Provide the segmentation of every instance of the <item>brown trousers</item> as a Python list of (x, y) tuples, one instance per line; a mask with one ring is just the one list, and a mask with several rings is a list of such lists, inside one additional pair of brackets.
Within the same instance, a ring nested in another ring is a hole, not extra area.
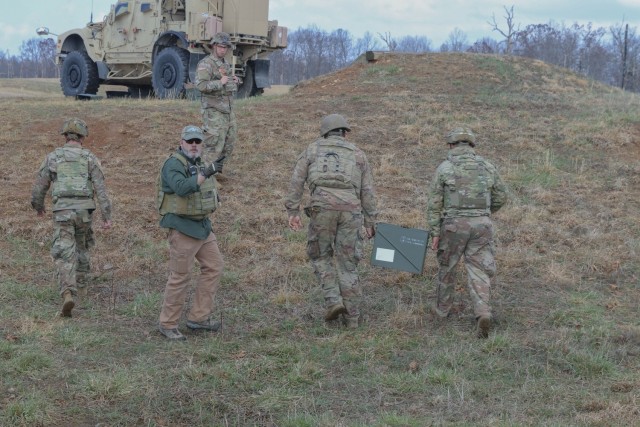
[(219, 286), (223, 271), (224, 261), (213, 232), (204, 240), (195, 239), (173, 229), (169, 231), (168, 239), (170, 248), (169, 275), (165, 289), (163, 306), (161, 311), (159, 320), (160, 326), (166, 329), (172, 329), (177, 327), (185, 305), (195, 258), (200, 266), (200, 273), (194, 293), (192, 306), (187, 316), (188, 320), (195, 322), (203, 322), (213, 313), (214, 299)]

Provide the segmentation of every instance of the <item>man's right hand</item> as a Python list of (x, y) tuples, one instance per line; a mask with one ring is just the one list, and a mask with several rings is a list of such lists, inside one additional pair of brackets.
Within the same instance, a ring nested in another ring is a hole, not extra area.
[(222, 172), (223, 164), (223, 158), (221, 158), (211, 163), (203, 169), (203, 175), (207, 178), (215, 174), (221, 173)]
[(432, 245), (431, 249), (434, 251), (437, 251), (438, 249), (439, 242), (440, 238), (439, 236), (434, 236), (432, 239)]

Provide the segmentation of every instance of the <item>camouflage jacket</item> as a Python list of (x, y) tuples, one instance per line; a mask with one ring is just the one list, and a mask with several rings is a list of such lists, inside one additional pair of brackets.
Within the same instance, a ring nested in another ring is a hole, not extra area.
[(65, 161), (58, 156), (61, 151), (70, 157), (81, 156), (86, 157), (88, 170), (86, 176), (90, 182), (93, 194), (87, 197), (60, 197), (52, 196), (53, 206), (53, 211), (72, 209), (96, 209), (94, 198), (96, 196), (104, 222), (111, 219), (111, 202), (106, 191), (105, 180), (99, 159), (90, 151), (72, 143), (66, 143), (62, 149), (58, 149), (48, 154), (42, 163), (37, 174), (32, 190), (31, 204), (34, 209), (39, 212), (45, 211), (45, 197), (51, 185), (57, 183), (58, 167), (61, 161)]
[[(364, 152), (340, 136), (330, 136), (326, 138), (321, 138), (309, 145), (298, 157), (290, 183), (288, 194), (284, 203), (289, 216), (298, 216), (306, 182), (309, 186), (311, 195), (308, 207), (317, 207), (332, 210), (359, 212), (364, 213), (364, 223), (367, 228), (374, 225), (378, 212), (371, 168)], [(322, 151), (321, 146), (328, 147), (332, 145), (352, 150), (355, 161), (354, 167), (358, 170), (348, 175), (357, 181), (346, 187), (343, 182), (332, 185), (328, 182), (313, 186), (309, 179), (314, 175), (312, 169), (318, 165)]]
[(464, 145), (450, 149), (447, 159), (439, 165), (430, 186), (428, 193), (427, 220), (428, 228), (432, 236), (439, 236), (441, 219), (445, 218), (486, 216), (499, 210), (507, 201), (507, 193), (506, 188), (495, 167), (488, 161), (475, 153), (472, 147)]
[(195, 84), (197, 88), (201, 93), (201, 105), (203, 109), (211, 108), (224, 113), (230, 113), (233, 107), (233, 94), (237, 89), (237, 85), (231, 81), (224, 85), (220, 81), (225, 74), (231, 79), (233, 75), (231, 65), (222, 58), (217, 58), (215, 55), (211, 54), (201, 60), (197, 65)]

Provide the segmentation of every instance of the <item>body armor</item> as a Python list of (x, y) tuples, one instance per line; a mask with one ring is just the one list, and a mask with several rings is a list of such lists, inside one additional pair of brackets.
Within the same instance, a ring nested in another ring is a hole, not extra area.
[(360, 194), (360, 184), (362, 180), (362, 171), (356, 166), (355, 149), (352, 144), (337, 138), (330, 138), (325, 139), (323, 138), (317, 140), (315, 144), (315, 161), (310, 165), (308, 181), (312, 193), (318, 187), (340, 189), (354, 189), (356, 197)]
[[(207, 179), (200, 185), (200, 191), (191, 194), (185, 197), (181, 197), (173, 193), (165, 193), (162, 189), (162, 179), (160, 174), (157, 181), (158, 197), (157, 204), (160, 215), (164, 215), (170, 213), (195, 220), (202, 220), (217, 209), (219, 203), (215, 179)], [(178, 153), (174, 153), (169, 157), (179, 160), (185, 167), (188, 172), (188, 164), (186, 159)]]
[(52, 193), (52, 198), (54, 205), (54, 210), (65, 209), (95, 209), (95, 203), (93, 200), (94, 191), (89, 172), (89, 160), (90, 154), (87, 150), (63, 147), (55, 149), (56, 175), (56, 179), (53, 184)]
[(445, 210), (466, 210), (470, 209), (481, 210), (485, 210), (487, 215), (490, 213), (491, 199), (491, 193), (489, 188), (490, 174), (481, 158), (474, 155), (465, 155), (461, 156), (449, 156), (448, 160), (450, 161), (453, 167), (453, 173), (447, 181), (444, 196), (444, 206)]

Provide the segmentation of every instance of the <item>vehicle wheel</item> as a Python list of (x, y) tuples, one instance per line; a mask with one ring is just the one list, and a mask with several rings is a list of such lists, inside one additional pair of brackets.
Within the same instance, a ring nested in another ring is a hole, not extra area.
[(253, 61), (248, 61), (245, 66), (245, 74), (242, 85), (238, 89), (236, 93), (236, 98), (240, 99), (249, 97), (254, 96), (256, 92), (254, 74), (254, 70)]
[(167, 98), (180, 98), (184, 96), (185, 92), (185, 84), (188, 78), (188, 72), (189, 54), (186, 50), (176, 47), (169, 47), (164, 49), (157, 55), (152, 68), (152, 83), (153, 89), (157, 97), (162, 99)]
[(73, 51), (68, 53), (62, 64), (61, 75), (60, 79), (62, 91), (65, 96), (75, 96), (79, 94), (96, 94), (100, 84), (96, 65), (91, 59), (85, 51)]

